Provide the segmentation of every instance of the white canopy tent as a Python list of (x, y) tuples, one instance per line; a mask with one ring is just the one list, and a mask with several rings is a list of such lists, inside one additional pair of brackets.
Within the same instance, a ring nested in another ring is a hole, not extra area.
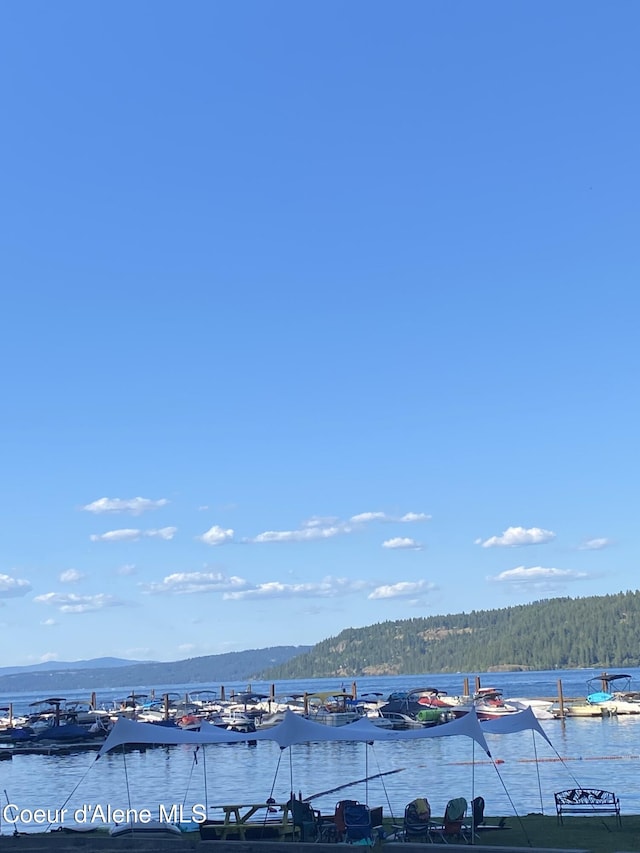
[(356, 741), (361, 742), (409, 740), (451, 736), (465, 736), (471, 738), (490, 757), (490, 752), (484, 733), (505, 734), (528, 730), (536, 731), (551, 745), (550, 741), (531, 710), (522, 711), (480, 724), (476, 714), (471, 712), (452, 721), (435, 726), (408, 730), (392, 730), (379, 727), (366, 718), (344, 726), (329, 726), (309, 720), (296, 713), (287, 712), (281, 724), (249, 733), (233, 732), (203, 722), (200, 731), (186, 731), (179, 728), (138, 722), (123, 718), (118, 720), (98, 753), (97, 758), (123, 745), (130, 744), (166, 745), (179, 744), (207, 744), (270, 740), (275, 740), (282, 749), (298, 743), (329, 741)]
[[(205, 722), (198, 731), (186, 731), (176, 727), (137, 722), (120, 717), (97, 754), (97, 759), (118, 748), (133, 744), (156, 745), (175, 745), (179, 744), (206, 745), (222, 743), (237, 743), (270, 740), (277, 742), (281, 750), (302, 743), (347, 741), (364, 743), (417, 740), (455, 736), (471, 738), (473, 751), (477, 744), (492, 762), (500, 778), (500, 774), (492, 756), (484, 734), (510, 734), (530, 730), (535, 741), (536, 731), (554, 749), (551, 742), (530, 708), (492, 720), (480, 722), (474, 711), (446, 723), (420, 729), (396, 730), (378, 727), (366, 718), (344, 726), (329, 726), (309, 720), (299, 714), (287, 712), (282, 723), (250, 733), (229, 731)], [(471, 759), (472, 775), (471, 781), (472, 799), (475, 785), (475, 759)]]
[(519, 732), (527, 730), (531, 730), (541, 735), (551, 747), (553, 745), (535, 715), (532, 709), (529, 707), (520, 712), (509, 714), (490, 720), (484, 721), (481, 727), (483, 732), (491, 734), (506, 734)]

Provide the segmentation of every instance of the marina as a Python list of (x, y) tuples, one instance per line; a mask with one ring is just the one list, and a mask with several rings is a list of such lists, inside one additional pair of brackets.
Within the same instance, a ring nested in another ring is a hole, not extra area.
[(250, 733), (281, 724), (287, 712), (330, 726), (343, 726), (365, 718), (377, 727), (396, 730), (413, 729), (441, 724), (473, 712), (482, 721), (496, 719), (528, 709), (540, 720), (640, 714), (640, 692), (631, 689), (632, 675), (602, 673), (587, 680), (585, 695), (566, 699), (561, 677), (556, 680), (556, 697), (504, 696), (504, 687), (482, 685), (481, 676), (475, 676), (473, 689), (468, 676), (463, 677), (461, 693), (452, 693), (439, 687), (425, 686), (391, 691), (369, 690), (359, 693), (356, 681), (330, 690), (304, 690), (278, 694), (273, 683), (266, 689), (228, 687), (164, 691), (132, 692), (119, 701), (109, 697), (100, 703), (95, 690), (88, 699), (52, 697), (30, 701), (25, 708), (24, 700), (11, 701), (0, 709), (0, 761), (21, 754), (49, 754), (66, 750), (98, 750), (117, 721), (122, 718), (198, 732), (204, 723), (229, 731)]
[[(449, 797), (462, 793), (470, 802), (472, 793), (482, 793), (490, 814), (553, 813), (553, 792), (579, 784), (618, 791), (623, 815), (640, 812), (640, 785), (638, 775), (640, 724), (634, 715), (613, 715), (592, 719), (573, 717), (538, 721), (553, 747), (531, 730), (503, 736), (486, 733), (491, 759), (464, 737), (436, 737), (426, 740), (362, 743), (346, 740), (296, 744), (284, 750), (273, 740), (196, 746), (188, 744), (132, 747), (96, 758), (97, 748), (76, 748), (71, 744), (47, 747), (48, 751), (39, 755), (22, 745), (12, 760), (0, 763), (1, 783), (17, 813), (28, 814), (37, 809), (70, 809), (69, 815), (89, 804), (103, 806), (96, 819), (99, 825), (106, 808), (147, 808), (155, 818), (161, 805), (166, 811), (180, 804), (185, 815), (202, 806), (209, 815), (212, 803), (260, 803), (272, 797), (278, 802), (286, 802), (294, 790), (324, 813), (333, 810), (336, 802), (346, 796), (382, 804), (385, 815), (401, 815), (407, 802), (419, 795), (427, 796), (435, 809), (442, 808)], [(508, 695), (532, 698), (551, 695), (559, 672), (538, 673), (497, 673), (482, 677)], [(462, 676), (430, 675), (422, 677), (392, 677), (362, 680), (358, 690), (388, 694), (410, 688), (411, 683), (437, 683), (455, 696)], [(575, 671), (561, 673), (567, 695), (577, 695), (593, 672)], [(11, 810), (3, 815), (2, 832), (34, 831), (34, 826), (24, 822), (12, 823)], [(316, 691), (335, 689), (335, 682), (320, 679), (311, 685)], [(17, 711), (36, 699), (27, 695), (13, 698)], [(305, 686), (293, 682), (278, 689), (297, 694)], [(227, 692), (246, 690), (246, 685), (227, 685)], [(252, 685), (256, 691), (269, 693), (269, 685)], [(182, 694), (192, 684), (173, 687)], [(33, 785), (34, 773), (40, 781), (36, 791)]]

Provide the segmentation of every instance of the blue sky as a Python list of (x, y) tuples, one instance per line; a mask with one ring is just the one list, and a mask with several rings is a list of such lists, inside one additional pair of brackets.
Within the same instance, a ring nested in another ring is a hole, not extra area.
[(343, 630), (380, 621), (515, 605), (548, 597), (599, 595), (637, 588), (639, 219), (638, 6), (635, 2), (312, 2), (33, 2), (2, 6), (2, 135), (0, 352), (2, 356), (0, 614), (4, 638), (0, 666), (109, 655), (166, 660), (281, 644), (313, 644)]

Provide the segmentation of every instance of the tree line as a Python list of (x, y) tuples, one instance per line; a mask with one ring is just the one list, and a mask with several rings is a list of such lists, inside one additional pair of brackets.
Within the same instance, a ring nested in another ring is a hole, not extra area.
[(543, 670), (601, 667), (610, 669), (640, 666), (640, 590), (608, 595), (579, 598), (561, 597), (505, 608), (383, 622), (361, 628), (350, 628), (313, 646), (309, 651), (265, 670), (261, 675), (266, 679), (285, 679), (458, 672), (462, 671)]

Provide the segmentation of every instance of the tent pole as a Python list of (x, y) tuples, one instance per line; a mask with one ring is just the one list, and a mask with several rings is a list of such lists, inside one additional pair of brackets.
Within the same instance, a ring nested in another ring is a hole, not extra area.
[(475, 797), (475, 740), (472, 740), (472, 769), (471, 792), (471, 844), (475, 844), (475, 827), (474, 816), (473, 801)]

